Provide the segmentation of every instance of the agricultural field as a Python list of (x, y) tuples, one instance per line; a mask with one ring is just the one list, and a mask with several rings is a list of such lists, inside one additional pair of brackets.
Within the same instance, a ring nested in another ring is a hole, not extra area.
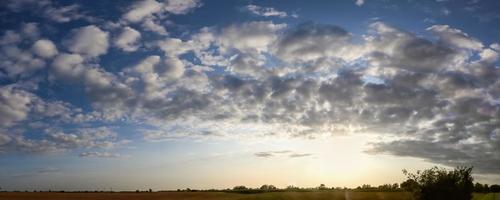
[(266, 200), (327, 200), (411, 200), (410, 194), (403, 192), (350, 192), (328, 191), (326, 192), (274, 192), (254, 194), (225, 193), (221, 192), (164, 192), (142, 193), (9, 193), (0, 193), (0, 200), (33, 200), (37, 199), (50, 200), (66, 200), (70, 199), (83, 200), (182, 200)]
[[(326, 191), (324, 192), (275, 192), (252, 194), (226, 193), (222, 192), (167, 192), (139, 193), (127, 192), (105, 193), (59, 193), (55, 192), (49, 193), (48, 192), (34, 193), (8, 192), (0, 193), (0, 200), (35, 200), (39, 199), (48, 200), (66, 200), (70, 199), (81, 200), (182, 200), (268, 200), (354, 200), (412, 200), (410, 193), (402, 192), (356, 192)], [(500, 193), (488, 193), (490, 194), (475, 193), (473, 200), (500, 200)]]
[(297, 199), (304, 200), (320, 200), (324, 199), (337, 200), (342, 200), (346, 199), (353, 200), (402, 200), (411, 199), (409, 193), (399, 192), (276, 192), (253, 194), (224, 193), (220, 192), (156, 192), (154, 193), (0, 193), (0, 199), (19, 200), (45, 199), (50, 200), (76, 199), (83, 200), (107, 200), (111, 199), (122, 200), (148, 199), (149, 200), (176, 200), (180, 199), (195, 200), (201, 199), (214, 200), (266, 200), (277, 199), (286, 200), (288, 199), (293, 200)]

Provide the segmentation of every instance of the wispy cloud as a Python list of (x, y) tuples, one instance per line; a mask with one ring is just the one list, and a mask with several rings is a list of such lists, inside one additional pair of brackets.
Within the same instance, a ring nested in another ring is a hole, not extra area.
[[(262, 7), (257, 5), (251, 4), (250, 4), (245, 7), (249, 12), (250, 12), (256, 15), (266, 17), (278, 17), (283, 18), (289, 16), (286, 12), (282, 11), (279, 11), (274, 8), (270, 7)], [(297, 15), (292, 15), (292, 17), (297, 17)]]
[(127, 158), (131, 156), (127, 155), (124, 155), (116, 153), (104, 152), (100, 152), (92, 151), (90, 152), (83, 152), (79, 154), (79, 157), (86, 158), (93, 158), (91, 157), (98, 158)]
[(265, 158), (269, 158), (279, 156), (286, 156), (290, 158), (297, 158), (311, 156), (314, 154), (306, 153), (297, 153), (292, 151), (286, 150), (282, 150), (280, 151), (267, 151), (254, 153), (255, 156), (258, 157)]

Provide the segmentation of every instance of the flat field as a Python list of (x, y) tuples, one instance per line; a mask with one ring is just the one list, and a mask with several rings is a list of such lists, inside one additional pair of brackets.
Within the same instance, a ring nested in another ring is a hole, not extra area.
[(12, 192), (4, 193), (0, 193), (0, 200), (35, 200), (39, 199), (48, 200), (130, 200), (213, 200), (296, 200), (379, 200), (410, 200), (410, 194), (403, 192), (350, 192), (327, 191), (323, 192), (275, 192), (252, 194), (226, 193), (220, 192), (164, 192), (142, 193), (53, 193), (16, 193)]
[[(142, 193), (123, 192), (109, 193), (59, 193), (55, 192), (51, 193), (29, 193), (7, 192), (0, 193), (0, 200), (36, 200), (40, 199), (47, 200), (182, 200), (268, 200), (353, 200), (411, 200), (410, 194), (405, 192), (352, 192), (327, 191), (323, 192), (276, 192), (252, 194), (227, 193), (221, 192), (164, 192)], [(500, 194), (474, 194), (473, 200), (500, 200)]]

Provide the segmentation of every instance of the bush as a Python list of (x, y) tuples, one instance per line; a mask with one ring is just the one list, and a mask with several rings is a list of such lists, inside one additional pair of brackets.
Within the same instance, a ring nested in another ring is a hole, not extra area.
[(472, 193), (474, 189), (472, 174), (472, 167), (458, 167), (450, 171), (440, 168), (434, 167), (423, 171), (419, 171), (415, 174), (409, 173), (405, 170), (402, 171), (408, 178), (408, 180), (401, 184), (407, 189), (413, 192), (416, 199), (419, 200), (441, 200), (445, 199), (462, 200), (468, 200), (472, 199)]

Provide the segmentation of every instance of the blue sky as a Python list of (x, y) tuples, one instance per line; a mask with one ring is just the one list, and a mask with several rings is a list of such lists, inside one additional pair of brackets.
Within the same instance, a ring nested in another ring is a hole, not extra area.
[(308, 186), (326, 185), (354, 187), (366, 183), (374, 185), (403, 181), (402, 168), (417, 170), (435, 165), (446, 167), (474, 165), (477, 182), (494, 183), (500, 182), (500, 70), (498, 61), (500, 50), (500, 5), (497, 1), (479, 0), (396, 1), (386, 0), (300, 1), (203, 1), (199, 0), (95, 1), (50, 1), (18, 0), (7, 1), (0, 6), (0, 171), (0, 187), (7, 189), (46, 189), (89, 190), (100, 189), (133, 190), (137, 188), (171, 189), (182, 188), (227, 188), (236, 185), (258, 186), (264, 184)]

